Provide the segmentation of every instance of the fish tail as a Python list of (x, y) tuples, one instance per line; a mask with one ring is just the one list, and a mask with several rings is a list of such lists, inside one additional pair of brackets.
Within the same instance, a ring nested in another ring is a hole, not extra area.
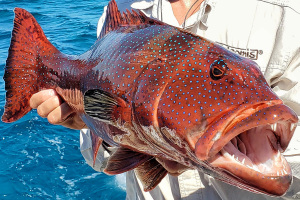
[(50, 69), (44, 64), (48, 56), (61, 54), (47, 39), (40, 26), (32, 15), (24, 9), (17, 8), (13, 11), (15, 12), (14, 27), (12, 33), (11, 42), (6, 63), (4, 76), (6, 95), (6, 101), (5, 110), (1, 120), (4, 122), (14, 122), (22, 117), (31, 110), (30, 104), (29, 102), (32, 95), (42, 89), (47, 84), (47, 88), (51, 89), (51, 84), (54, 84), (50, 77), (54, 74), (48, 73)]

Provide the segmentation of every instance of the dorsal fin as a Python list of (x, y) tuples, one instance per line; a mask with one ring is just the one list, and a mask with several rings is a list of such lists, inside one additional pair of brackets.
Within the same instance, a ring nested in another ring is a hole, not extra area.
[(121, 14), (118, 8), (117, 4), (115, 0), (111, 0), (108, 5), (106, 12), (106, 17), (99, 36), (98, 39), (102, 38), (105, 35), (109, 32), (118, 29), (119, 27), (128, 25), (129, 26), (135, 26), (144, 24), (161, 25), (166, 24), (162, 22), (148, 17), (143, 13), (141, 11), (137, 11), (133, 10), (131, 12), (128, 10), (125, 12)]

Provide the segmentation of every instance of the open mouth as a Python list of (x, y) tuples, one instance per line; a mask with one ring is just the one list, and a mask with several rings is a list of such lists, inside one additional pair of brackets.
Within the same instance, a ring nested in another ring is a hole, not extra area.
[(219, 153), (209, 160), (209, 163), (214, 167), (218, 167), (243, 180), (249, 185), (257, 188), (270, 194), (279, 195), (283, 195), (288, 189), (292, 179), (291, 169), (290, 169), (289, 165), (281, 153), (283, 151), (277, 137), (276, 130), (274, 129), (282, 129), (283, 124), (273, 124), (271, 125), (264, 125), (250, 129), (242, 133), (235, 137), (223, 147)]
[[(250, 188), (256, 192), (280, 196), (286, 192), (290, 185), (292, 178), (291, 169), (282, 154), (287, 147), (295, 129), (298, 118), (287, 106), (281, 105), (274, 105), (276, 106), (266, 107), (253, 113), (248, 117), (241, 120), (231, 120), (235, 125), (228, 129), (225, 128), (225, 133), (216, 133), (214, 137), (210, 140), (211, 147), (207, 153), (207, 162), (214, 168), (224, 174), (230, 179), (230, 184), (246, 189)], [(198, 143), (203, 142), (199, 139)]]

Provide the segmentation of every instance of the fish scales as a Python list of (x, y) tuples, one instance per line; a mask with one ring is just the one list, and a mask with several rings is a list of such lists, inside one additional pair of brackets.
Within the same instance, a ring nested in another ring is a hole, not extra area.
[(60, 52), (48, 41), (41, 28), (31, 14), (21, 8), (16, 8), (13, 33), (4, 75), (6, 94), (6, 103), (2, 121), (7, 122), (16, 121), (30, 111), (29, 102), (31, 95), (43, 89), (55, 89), (65, 102), (75, 110), (90, 130), (95, 161), (99, 147), (110, 145), (115, 147), (104, 171), (108, 174), (116, 174), (131, 170), (135, 170), (146, 192), (156, 187), (166, 174), (178, 175), (189, 169), (197, 169), (222, 181), (253, 192), (280, 196), (286, 192), (292, 180), (291, 169), (281, 153), (286, 149), (292, 137), (298, 120), (297, 115), (280, 100), (268, 85), (255, 62), (239, 56), (206, 39), (189, 32), (146, 17), (142, 12), (132, 11), (121, 14), (117, 8), (116, 2), (112, 0), (109, 4), (101, 34), (95, 43), (87, 52), (78, 56), (66, 55)]

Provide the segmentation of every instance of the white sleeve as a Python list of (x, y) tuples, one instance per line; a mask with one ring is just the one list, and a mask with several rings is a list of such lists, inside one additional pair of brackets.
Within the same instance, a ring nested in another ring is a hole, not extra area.
[(84, 129), (80, 130), (80, 150), (83, 156), (86, 161), (94, 170), (99, 171), (103, 171), (103, 170), (106, 166), (108, 159), (110, 156), (115, 150), (115, 148), (113, 147), (105, 147), (105, 149), (103, 145), (101, 145), (98, 151), (97, 155), (94, 166), (93, 163), (93, 157), (92, 142), (89, 129)]
[[(289, 8), (284, 8), (284, 13), (281, 24), (277, 31), (276, 40), (271, 58), (270, 59), (269, 64), (265, 73), (265, 77), (275, 93), (284, 101), (284, 103), (294, 110), (297, 114), (299, 119), (300, 113), (300, 30), (295, 28), (300, 20), (300, 14), (294, 10)], [(291, 142), (285, 154), (287, 156), (289, 156), (288, 161), (291, 161), (293, 155), (300, 167), (300, 124), (299, 122)], [(297, 175), (300, 177), (300, 174)]]
[[(270, 71), (268, 75), (269, 76), (270, 84), (274, 91), (285, 104), (295, 111), (300, 119), (300, 42), (297, 50), (296, 48), (288, 63), (284, 71), (279, 68), (275, 68)], [(300, 178), (300, 172), (299, 174), (300, 168), (300, 124), (298, 121), (298, 125), (295, 132), (293, 137), (285, 153), (284, 153), (287, 158), (289, 162), (295, 162), (299, 163), (298, 178)]]
[[(299, 48), (293, 56), (290, 61), (285, 71), (277, 71), (275, 78), (271, 82), (271, 86), (273, 87), (273, 91), (279, 96), (279, 98), (283, 100), (285, 104), (294, 110), (297, 114), (300, 119), (300, 53)], [(295, 161), (299, 165), (297, 170), (298, 174), (294, 173), (299, 179), (300, 177), (300, 124), (298, 121), (298, 125), (295, 132), (293, 137), (285, 153), (284, 153), (288, 161), (294, 163)]]
[[(284, 13), (281, 25), (278, 30), (276, 37), (276, 41), (269, 65), (265, 73), (265, 77), (275, 93), (284, 101), (284, 103), (294, 110), (297, 114), (299, 119), (300, 113), (300, 29), (295, 28), (300, 20), (300, 14), (289, 8), (284, 8)], [(291, 167), (294, 181), (291, 187), (285, 197), (287, 199), (300, 195), (300, 128), (300, 124), (298, 121), (298, 125), (291, 141), (287, 149), (284, 154)]]
[(283, 100), (285, 104), (292, 108), (299, 116), (300, 114), (300, 82), (299, 84), (300, 76), (300, 29), (295, 28), (300, 20), (300, 14), (289, 8), (285, 8), (284, 15), (283, 15), (281, 24), (278, 29), (272, 55), (269, 62), (267, 69), (265, 73), (265, 77), (275, 93)]

